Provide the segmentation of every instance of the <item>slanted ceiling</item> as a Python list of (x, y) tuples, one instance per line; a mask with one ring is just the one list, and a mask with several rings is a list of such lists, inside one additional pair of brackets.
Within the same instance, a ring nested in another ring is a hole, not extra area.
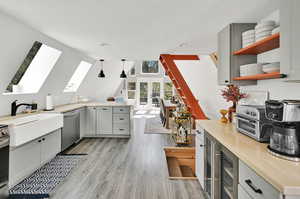
[(217, 32), (227, 24), (233, 22), (254, 22), (270, 13), (277, 8), (279, 0), (192, 0), (185, 1), (183, 0), (124, 0), (120, 1), (104, 0), (79, 0), (73, 1), (51, 0), (10, 0), (8, 1), (0, 1), (0, 9), (22, 21), (47, 35), (56, 39), (95, 58), (101, 56), (107, 59), (118, 59), (125, 57), (132, 60), (153, 59), (157, 59), (159, 54), (164, 53), (187, 53), (208, 54), (216, 50)]

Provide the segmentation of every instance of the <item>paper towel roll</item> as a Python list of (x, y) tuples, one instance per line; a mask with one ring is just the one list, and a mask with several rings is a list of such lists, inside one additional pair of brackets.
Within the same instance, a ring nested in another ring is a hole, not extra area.
[(51, 94), (48, 94), (46, 97), (46, 110), (53, 110), (53, 100)]

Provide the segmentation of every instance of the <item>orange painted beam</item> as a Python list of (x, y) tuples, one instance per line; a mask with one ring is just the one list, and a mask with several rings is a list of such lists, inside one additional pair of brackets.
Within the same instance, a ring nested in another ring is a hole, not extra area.
[(161, 54), (160, 56), (160, 60), (163, 66), (168, 73), (167, 73), (171, 79), (177, 91), (183, 100), (185, 102), (186, 106), (191, 108), (192, 113), (196, 119), (207, 119), (198, 102), (194, 96), (184, 78), (175, 63), (175, 60), (199, 60), (199, 57), (196, 55), (179, 55)]

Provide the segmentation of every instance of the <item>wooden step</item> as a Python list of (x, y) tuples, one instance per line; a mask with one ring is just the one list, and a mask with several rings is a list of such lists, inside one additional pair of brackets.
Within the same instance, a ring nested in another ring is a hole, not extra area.
[(191, 167), (183, 165), (181, 165), (180, 168), (181, 170), (182, 176), (187, 177), (196, 177)]
[(183, 177), (179, 163), (177, 159), (178, 158), (172, 157), (167, 157), (168, 168), (169, 172), (169, 176), (172, 177)]

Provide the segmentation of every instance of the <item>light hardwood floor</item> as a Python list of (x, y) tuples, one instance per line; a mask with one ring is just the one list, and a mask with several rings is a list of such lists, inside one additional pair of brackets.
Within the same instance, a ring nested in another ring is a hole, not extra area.
[(86, 159), (72, 172), (64, 182), (57, 187), (51, 198), (56, 199), (154, 199), (204, 199), (202, 189), (198, 181), (194, 180), (182, 181), (184, 180), (169, 180), (165, 156), (164, 157), (163, 146), (170, 146), (172, 142), (167, 135), (153, 134), (144, 134), (145, 119), (141, 118), (134, 120), (134, 128), (131, 139), (111, 139), (107, 138), (101, 139), (85, 139), (67, 153), (87, 153)]

